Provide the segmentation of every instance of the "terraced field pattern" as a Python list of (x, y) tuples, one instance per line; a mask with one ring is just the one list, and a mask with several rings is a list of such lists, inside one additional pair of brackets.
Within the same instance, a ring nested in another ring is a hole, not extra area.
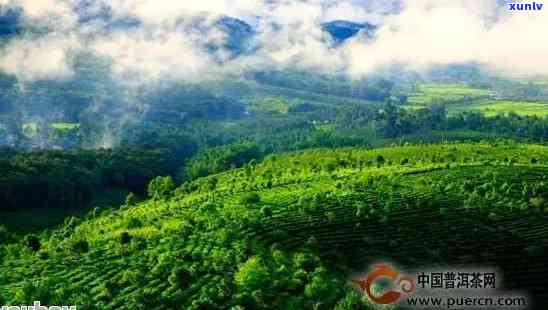
[(366, 270), (371, 263), (382, 261), (396, 262), (406, 268), (445, 266), (493, 266), (503, 271), (505, 288), (529, 292), (537, 309), (546, 302), (548, 281), (548, 224), (548, 147), (500, 141), (487, 143), (455, 143), (397, 146), (379, 149), (316, 149), (271, 156), (258, 163), (252, 162), (242, 168), (195, 180), (147, 201), (123, 206), (116, 210), (96, 210), (84, 219), (73, 218), (57, 229), (43, 232), (39, 237), (40, 249), (30, 249), (24, 243), (0, 246), (0, 298), (8, 304), (25, 304), (38, 299), (45, 304), (75, 304), (84, 309), (377, 309), (366, 298), (361, 296), (348, 281), (348, 275)]
[(491, 97), (492, 95), (490, 91), (483, 89), (475, 88), (465, 85), (453, 84), (420, 84), (415, 91), (410, 94), (408, 101), (411, 105), (418, 106), (428, 106), (436, 103), (440, 104), (441, 103), (450, 105), (454, 103), (465, 102), (473, 100), (486, 99)]
[(548, 116), (548, 105), (544, 102), (525, 102), (506, 100), (479, 100), (461, 104), (449, 105), (449, 113), (454, 114), (461, 113), (467, 111), (479, 112), (488, 117), (492, 117), (512, 113), (522, 116), (536, 116), (541, 118)]

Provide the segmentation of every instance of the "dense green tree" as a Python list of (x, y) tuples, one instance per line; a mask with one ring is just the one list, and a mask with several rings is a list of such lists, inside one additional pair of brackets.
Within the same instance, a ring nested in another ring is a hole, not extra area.
[(270, 286), (271, 281), (270, 272), (268, 268), (262, 263), (260, 257), (251, 257), (245, 262), (239, 266), (237, 271), (234, 276), (236, 283), (240, 289), (240, 290), (252, 293), (256, 291), (260, 291)]
[(174, 182), (171, 176), (166, 176), (164, 177), (157, 177), (152, 180), (149, 184), (148, 189), (148, 196), (154, 200), (161, 200), (169, 198), (176, 187)]
[(25, 240), (26, 246), (34, 252), (38, 252), (40, 250), (41, 246), (41, 242), (38, 236), (34, 235), (27, 235), (25, 238)]
[(248, 192), (250, 193), (246, 193), (241, 199), (241, 203), (244, 205), (252, 205), (257, 204), (261, 202), (261, 198), (259, 194), (255, 192)]
[(0, 245), (2, 244), (6, 244), (11, 241), (12, 241), (12, 237), (10, 233), (6, 227), (2, 225), (0, 225)]

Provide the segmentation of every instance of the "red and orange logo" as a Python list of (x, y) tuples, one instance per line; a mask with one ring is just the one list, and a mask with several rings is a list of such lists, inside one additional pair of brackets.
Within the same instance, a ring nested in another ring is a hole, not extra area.
[[(372, 301), (378, 304), (392, 304), (399, 300), (402, 294), (411, 294), (416, 288), (415, 280), (409, 276), (401, 273), (393, 267), (387, 264), (380, 264), (373, 266), (373, 270), (364, 278), (355, 279), (351, 282), (358, 284), (362, 292), (366, 293)], [(391, 287), (396, 289), (392, 289), (383, 293), (379, 296), (373, 294), (372, 290), (375, 283), (383, 278), (391, 281)]]

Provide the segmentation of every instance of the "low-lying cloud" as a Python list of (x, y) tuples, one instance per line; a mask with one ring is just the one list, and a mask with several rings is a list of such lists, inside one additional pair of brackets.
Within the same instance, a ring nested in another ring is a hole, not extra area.
[(72, 77), (73, 71), (71, 60), (74, 52), (82, 48), (80, 40), (76, 37), (71, 35), (60, 35), (51, 34), (44, 36), (24, 36), (9, 43), (4, 49), (0, 58), (0, 69), (6, 73), (14, 75), (23, 81), (42, 79), (66, 79)]
[[(0, 70), (15, 75), (22, 81), (49, 78), (62, 79), (71, 77), (73, 57), (79, 53), (85, 52), (110, 61), (113, 75), (129, 83), (163, 79), (199, 80), (264, 68), (299, 68), (342, 73), (357, 77), (364, 76), (386, 65), (400, 64), (416, 68), (427, 68), (434, 65), (473, 62), (506, 74), (543, 74), (548, 72), (548, 39), (544, 33), (548, 26), (548, 19), (543, 11), (511, 13), (507, 11), (504, 2), (493, 0), (442, 0), (368, 1), (302, 0), (212, 0), (190, 1), (148, 0), (0, 0), (2, 8), (17, 7), (22, 9), (22, 21), (28, 28), (38, 28), (46, 34), (24, 34), (11, 39), (0, 51)], [(374, 39), (359, 35), (341, 44), (334, 44), (329, 34), (323, 31), (320, 24), (334, 20), (375, 23), (379, 28)], [(242, 19), (254, 28), (255, 33), (249, 43), (249, 49), (235, 56), (225, 45), (231, 36), (215, 22), (221, 15)]]
[(376, 40), (369, 45), (357, 40), (350, 42), (345, 47), (350, 66), (350, 71), (359, 74), (384, 64), (399, 63), (421, 67), (439, 64), (464, 63), (472, 62), (482, 64), (487, 68), (509, 74), (544, 74), (548, 72), (548, 60), (542, 56), (548, 52), (548, 38), (542, 35), (543, 29), (548, 29), (548, 20), (543, 12), (530, 12), (508, 13), (505, 6), (499, 5), (496, 1), (440, 0), (432, 1), (424, 0), (409, 2), (401, 13), (387, 18), (378, 32)]

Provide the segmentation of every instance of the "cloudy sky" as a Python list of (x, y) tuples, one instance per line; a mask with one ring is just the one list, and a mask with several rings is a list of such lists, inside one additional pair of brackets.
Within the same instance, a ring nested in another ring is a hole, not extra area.
[[(74, 56), (85, 52), (109, 60), (112, 64), (112, 74), (121, 79), (147, 80), (169, 78), (193, 80), (265, 67), (294, 67), (342, 73), (357, 77), (366, 75), (385, 65), (400, 64), (420, 69), (439, 64), (477, 62), (502, 74), (548, 74), (548, 37), (544, 33), (548, 26), (548, 19), (544, 11), (511, 13), (506, 11), (505, 1), (491, 0), (411, 0), (407, 1), (353, 0), (211, 0), (189, 1), (153, 0), (0, 0), (1, 9), (22, 8), (22, 23), (28, 27), (49, 29), (39, 35), (31, 33), (13, 38), (0, 49), (0, 70), (15, 75), (22, 81), (47, 78), (66, 79), (72, 77)], [(244, 20), (255, 28), (257, 33), (253, 40), (254, 52), (229, 59), (227, 50), (208, 51), (203, 47), (228, 40), (227, 34), (213, 23), (220, 16), (230, 16)], [(376, 24), (380, 27), (374, 40), (359, 35), (341, 45), (334, 45), (329, 36), (321, 30), (321, 23), (338, 19)], [(201, 30), (192, 28), (199, 16)], [(134, 26), (118, 26), (132, 22)]]

